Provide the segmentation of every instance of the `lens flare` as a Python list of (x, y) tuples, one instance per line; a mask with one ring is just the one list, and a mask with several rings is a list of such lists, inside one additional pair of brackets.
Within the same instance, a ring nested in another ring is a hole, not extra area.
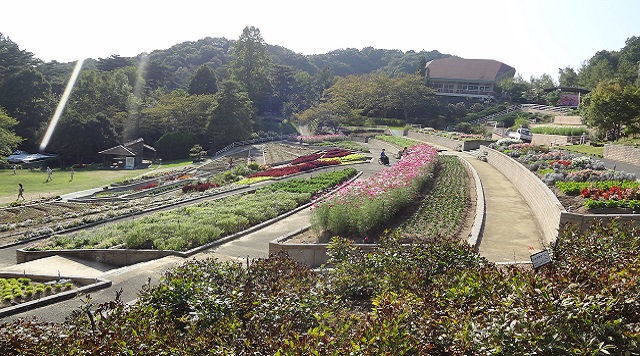
[(67, 85), (59, 103), (49, 125), (42, 141), (39, 148), (40, 152), (43, 152), (46, 148), (56, 127), (60, 117), (62, 114), (76, 81), (78, 77), (84, 61), (83, 59), (77, 61)]

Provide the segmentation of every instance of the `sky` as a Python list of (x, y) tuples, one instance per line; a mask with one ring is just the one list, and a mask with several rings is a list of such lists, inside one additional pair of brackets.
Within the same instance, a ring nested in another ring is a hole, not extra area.
[(129, 57), (159, 49), (166, 49), (176, 44), (208, 37), (223, 37), (234, 40), (239, 38), (246, 26), (256, 26), (267, 44), (282, 46), (300, 54), (323, 54), (336, 49), (371, 47), (407, 51), (433, 50), (466, 58), (493, 59), (511, 66), (526, 80), (546, 73), (557, 79), (559, 68), (571, 67), (576, 70), (599, 50), (619, 51), (630, 36), (640, 36), (640, 0), (496, 0), (418, 1), (398, 0), (386, 2), (351, 0), (296, 1), (282, 0), (206, 1), (122, 0), (98, 1), (76, 0), (22, 0), (4, 2), (0, 7), (0, 33), (43, 61), (71, 62), (83, 58), (104, 58), (114, 55)]

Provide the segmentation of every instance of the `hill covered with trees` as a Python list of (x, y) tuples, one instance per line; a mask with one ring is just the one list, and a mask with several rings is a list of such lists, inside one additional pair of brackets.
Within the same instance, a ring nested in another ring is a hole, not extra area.
[[(188, 156), (188, 147), (198, 144), (210, 151), (218, 149), (233, 141), (263, 135), (292, 132), (294, 122), (310, 122), (320, 127), (335, 127), (345, 124), (382, 123), (414, 123), (441, 128), (458, 124), (501, 103), (486, 103), (444, 100), (434, 96), (424, 79), (424, 66), (429, 60), (451, 56), (437, 51), (406, 52), (368, 47), (361, 49), (338, 49), (325, 54), (301, 55), (286, 48), (265, 43), (258, 28), (247, 26), (237, 40), (209, 37), (132, 57), (111, 56), (107, 58), (87, 59), (47, 150), (61, 155), (61, 165), (101, 160), (96, 153), (114, 145), (142, 137), (146, 143), (163, 147), (184, 147), (177, 151), (160, 148), (159, 157)], [(32, 152), (37, 149), (73, 69), (74, 63), (43, 62), (0, 33), (0, 158), (19, 148)], [(616, 80), (626, 85), (638, 85), (633, 64), (640, 60), (640, 39), (632, 36), (621, 51), (599, 51), (579, 69), (565, 68), (560, 70), (560, 83), (555, 83), (549, 74), (527, 80), (518, 76), (500, 84), (505, 97), (517, 102), (552, 103), (553, 99), (543, 89), (559, 84), (595, 88), (598, 82)]]

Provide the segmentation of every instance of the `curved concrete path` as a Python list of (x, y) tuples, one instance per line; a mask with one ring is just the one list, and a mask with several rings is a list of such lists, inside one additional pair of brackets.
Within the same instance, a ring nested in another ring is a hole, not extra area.
[(485, 197), (485, 225), (480, 237), (478, 252), (492, 262), (530, 262), (530, 255), (543, 249), (542, 243), (543, 238), (532, 211), (524, 199), (508, 178), (488, 163), (477, 159), (476, 157), (466, 153), (457, 154), (469, 162), (478, 174), (482, 183)]

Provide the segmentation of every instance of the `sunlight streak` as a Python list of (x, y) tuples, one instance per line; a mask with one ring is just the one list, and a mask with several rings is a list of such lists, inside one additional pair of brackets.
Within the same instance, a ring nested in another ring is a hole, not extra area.
[(43, 152), (46, 148), (56, 127), (60, 117), (62, 114), (76, 81), (78, 77), (84, 61), (84, 58), (77, 61), (67, 85), (59, 103), (49, 125), (42, 141), (39, 148), (40, 152)]

